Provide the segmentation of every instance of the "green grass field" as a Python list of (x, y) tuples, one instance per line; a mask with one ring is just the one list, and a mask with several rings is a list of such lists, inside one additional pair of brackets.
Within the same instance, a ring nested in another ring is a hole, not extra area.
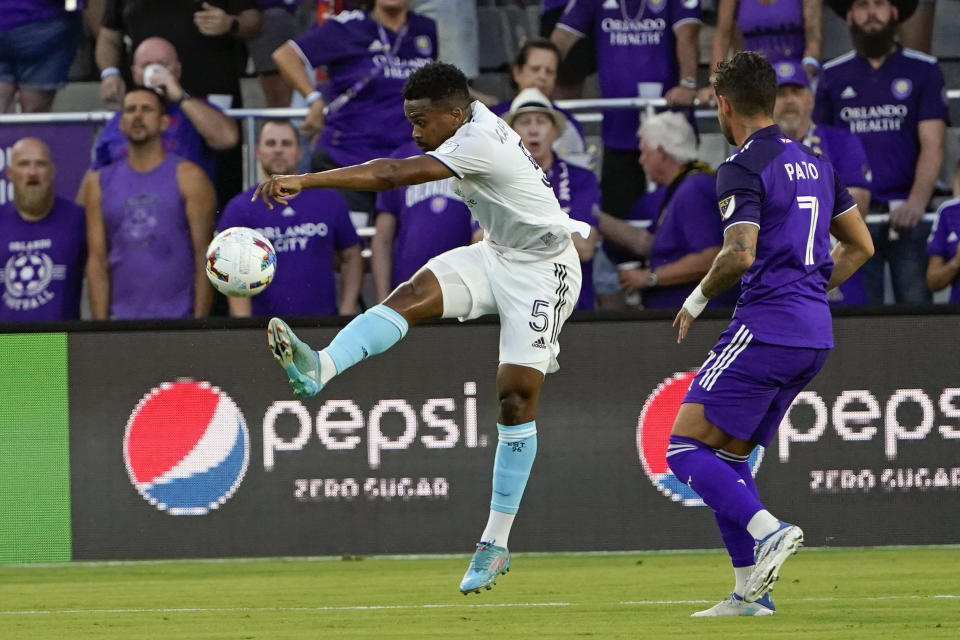
[(778, 615), (762, 618), (689, 619), (690, 612), (710, 606), (732, 586), (732, 573), (722, 552), (514, 555), (513, 568), (492, 591), (464, 597), (456, 589), (468, 557), (451, 557), (144, 562), (0, 567), (0, 638), (7, 639), (270, 639), (306, 638), (409, 639), (505, 638), (510, 640), (580, 638), (784, 638), (851, 639), (960, 638), (960, 547), (830, 550), (805, 549), (788, 561), (774, 592)]

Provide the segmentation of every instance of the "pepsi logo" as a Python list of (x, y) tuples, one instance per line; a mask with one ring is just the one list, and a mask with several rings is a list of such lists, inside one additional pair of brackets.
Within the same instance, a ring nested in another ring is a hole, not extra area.
[[(695, 507), (705, 505), (699, 495), (690, 487), (675, 476), (667, 464), (666, 455), (670, 432), (684, 397), (696, 375), (697, 371), (687, 371), (674, 374), (660, 383), (647, 398), (638, 419), (636, 439), (640, 461), (647, 476), (655, 487), (666, 497), (685, 506)], [(752, 472), (755, 476), (763, 456), (763, 448), (757, 446), (749, 457)]]
[(164, 383), (153, 389), (141, 399), (127, 422), (123, 446), (125, 463), (131, 481), (136, 489), (149, 503), (171, 515), (203, 515), (225, 503), (234, 493), (242, 481), (248, 466), (250, 441), (245, 419), (234, 401), (223, 391), (207, 382), (188, 380)]

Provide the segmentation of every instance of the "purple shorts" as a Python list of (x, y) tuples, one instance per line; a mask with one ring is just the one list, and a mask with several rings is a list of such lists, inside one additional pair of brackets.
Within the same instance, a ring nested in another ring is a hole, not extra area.
[(683, 403), (699, 403), (703, 405), (706, 419), (730, 436), (768, 446), (793, 400), (821, 369), (826, 360), (830, 350), (776, 345), (756, 341), (747, 327), (736, 321), (724, 332), (695, 377), (684, 399)]

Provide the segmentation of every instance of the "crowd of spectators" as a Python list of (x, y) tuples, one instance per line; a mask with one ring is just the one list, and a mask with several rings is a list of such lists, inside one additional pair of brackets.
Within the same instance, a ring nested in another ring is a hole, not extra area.
[[(74, 52), (85, 31), (91, 36), (103, 103), (119, 110), (100, 130), (75, 203), (53, 194), (57, 159), (43, 140), (27, 135), (8, 150), (5, 165), (11, 194), (0, 198), (0, 322), (33, 322), (80, 318), (84, 286), (90, 317), (101, 319), (201, 317), (218, 308), (204, 272), (204, 249), (215, 231), (232, 226), (257, 227), (273, 241), (282, 264), (275, 282), (255, 299), (230, 299), (221, 310), (235, 316), (353, 314), (377, 302), (435, 255), (483, 238), (449, 180), (377, 194), (326, 190), (307, 192), (278, 211), (250, 201), (253, 184), (244, 191), (240, 127), (224, 110), (243, 106), (240, 77), (255, 76), (267, 107), (307, 106), (303, 121), (264, 120), (248, 145), (263, 175), (325, 170), (382, 157), (407, 157), (422, 152), (411, 142), (400, 90), (410, 73), (437, 58), (457, 64), (472, 81), (478, 78), (477, 2), (464, 0), (9, 0), (0, 14), (0, 111), (47, 112), (67, 79)], [(702, 161), (694, 109), (713, 105), (710, 68), (738, 48), (760, 51), (772, 62), (781, 86), (774, 116), (784, 135), (811, 148), (832, 162), (865, 217), (871, 213), (876, 256), (830, 298), (835, 305), (882, 304), (886, 268), (896, 303), (926, 303), (935, 291), (951, 286), (950, 302), (960, 304), (960, 170), (951, 201), (937, 191), (949, 118), (943, 74), (930, 49), (934, 3), (914, 0), (828, 0), (826, 5), (849, 24), (851, 51), (832, 60), (823, 60), (822, 0), (717, 0), (709, 68), (698, 67), (702, 14), (699, 0), (548, 0), (540, 4), (540, 33), (522, 42), (507, 73), (512, 96), (473, 93), (518, 132), (531, 156), (544, 170), (564, 211), (593, 228), (590, 238), (575, 240), (585, 276), (578, 309), (677, 309), (708, 268), (723, 242), (713, 168)], [(596, 71), (600, 98), (663, 98), (667, 106), (652, 117), (634, 109), (606, 110), (596, 139), (556, 100), (584, 95), (583, 79)], [(366, 267), (355, 225), (374, 228)], [(713, 304), (732, 307), (736, 291)], [(933, 222), (924, 213), (940, 205)]]

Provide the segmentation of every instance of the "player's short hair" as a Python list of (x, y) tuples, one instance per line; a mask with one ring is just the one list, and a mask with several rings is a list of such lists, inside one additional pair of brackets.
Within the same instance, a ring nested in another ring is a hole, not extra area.
[(256, 140), (256, 144), (259, 144), (265, 127), (270, 124), (287, 127), (291, 129), (299, 146), (299, 131), (290, 120), (281, 118), (272, 118), (266, 120), (261, 123), (257, 132)]
[(138, 92), (145, 92), (154, 95), (157, 99), (159, 103), (161, 113), (166, 113), (168, 108), (168, 102), (165, 96), (161, 93), (153, 89), (140, 85), (133, 85), (126, 90), (124, 94), (124, 98), (128, 95)]
[(410, 75), (403, 88), (403, 98), (407, 100), (430, 99), (432, 103), (447, 102), (454, 106), (466, 106), (471, 101), (467, 79), (463, 73), (454, 65), (440, 62), (433, 62), (417, 70)]
[(772, 115), (778, 91), (778, 84), (775, 72), (772, 66), (761, 54), (751, 51), (739, 51), (728, 61), (722, 61), (717, 64), (715, 73), (714, 88), (717, 95), (726, 97), (738, 113), (748, 116), (761, 115)]
[(639, 136), (647, 146), (661, 149), (679, 163), (684, 164), (698, 159), (696, 135), (692, 126), (684, 115), (678, 112), (667, 111), (645, 119), (638, 132)]

